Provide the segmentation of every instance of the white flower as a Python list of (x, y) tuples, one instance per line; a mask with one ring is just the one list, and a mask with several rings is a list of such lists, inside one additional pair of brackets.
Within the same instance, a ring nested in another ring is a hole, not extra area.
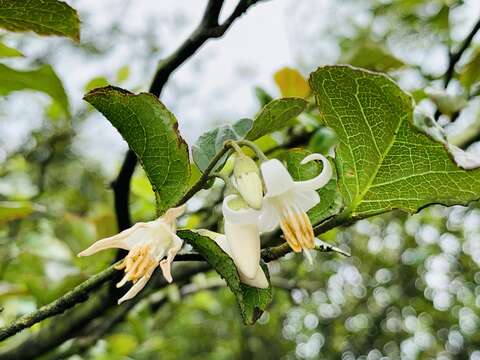
[(312, 225), (306, 213), (310, 209), (320, 202), (320, 198), (316, 190), (326, 185), (332, 177), (332, 168), (327, 158), (320, 154), (311, 154), (304, 158), (300, 164), (304, 164), (314, 160), (321, 160), (323, 164), (323, 170), (319, 175), (312, 179), (304, 181), (294, 181), (284, 165), (278, 159), (273, 159), (263, 162), (260, 166), (266, 190), (259, 224), (261, 232), (274, 230), (279, 224), (284, 234), (285, 238), (290, 246), (295, 252), (299, 252), (303, 249), (310, 249), (314, 248), (314, 234)]
[(260, 212), (250, 208), (246, 205), (242, 198), (237, 195), (228, 195), (223, 202), (223, 209), (225, 234), (228, 247), (231, 251), (231, 256), (237, 267), (247, 278), (254, 278), (257, 272), (260, 259), (260, 238), (258, 224)]
[(254, 160), (246, 156), (242, 153), (237, 153), (234, 165), (234, 171), (233, 171), (237, 189), (244, 200), (252, 208), (258, 210), (262, 208), (263, 191), (263, 187), (259, 169)]
[(119, 304), (137, 295), (144, 287), (158, 265), (160, 265), (163, 275), (168, 282), (172, 282), (171, 269), (171, 264), (176, 254), (181, 248), (183, 244), (183, 240), (176, 235), (176, 219), (184, 213), (185, 206), (169, 209), (164, 215), (153, 221), (142, 223), (138, 223), (114, 236), (103, 239), (96, 242), (85, 250), (78, 254), (78, 256), (88, 256), (105, 249), (117, 248), (129, 250), (128, 254), (117, 269), (125, 269), (125, 274), (121, 281), (116, 285), (121, 288), (127, 281), (132, 281), (134, 285), (129, 290), (122, 298), (118, 300)]
[[(229, 243), (226, 236), (222, 234), (216, 233), (208, 230), (202, 229), (198, 230), (191, 230), (203, 236), (208, 237), (217, 243), (223, 251), (229, 255), (237, 266), (237, 269), (239, 276), (241, 282), (253, 287), (261, 288), (265, 289), (269, 287), (269, 283), (263, 270), (258, 261), (256, 264), (255, 273), (252, 277), (246, 275), (238, 266), (235, 262), (232, 249), (230, 248)], [(242, 254), (245, 255), (249, 254)]]

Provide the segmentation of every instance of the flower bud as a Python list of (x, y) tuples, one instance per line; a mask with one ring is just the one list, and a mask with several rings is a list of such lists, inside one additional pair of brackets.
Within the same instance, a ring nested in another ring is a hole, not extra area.
[(235, 159), (234, 168), (234, 175), (238, 191), (247, 204), (252, 208), (258, 210), (262, 207), (263, 191), (263, 187), (259, 169), (254, 160), (244, 155), (238, 154)]

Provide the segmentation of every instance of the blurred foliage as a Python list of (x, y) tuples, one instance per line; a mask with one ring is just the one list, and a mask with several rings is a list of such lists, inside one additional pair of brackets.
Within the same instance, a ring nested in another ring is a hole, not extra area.
[(72, 8), (65, 2), (56, 0), (30, 0), (28, 1), (0, 1), (0, 28), (19, 32), (32, 31), (42, 35), (57, 35), (69, 37), (78, 41), (80, 36), (80, 22), (76, 10)]
[[(347, 259), (334, 255), (317, 253), (313, 266), (294, 254), (269, 265), (275, 299), (254, 327), (243, 326), (232, 292), (218, 285), (217, 274), (198, 274), (191, 284), (179, 288), (175, 285), (152, 296), (129, 313), (128, 317), (94, 345), (70, 359), (233, 359), (413, 359), (480, 359), (480, 209), (476, 202), (467, 207), (432, 206), (411, 217), (397, 211), (359, 222), (349, 227), (335, 229), (323, 235), (322, 240), (337, 244), (354, 255)], [(100, 165), (81, 156), (75, 146), (77, 128), (91, 116), (85, 105), (73, 112), (71, 123), (63, 111), (54, 107), (63, 101), (46, 104), (39, 128), (33, 128), (26, 142), (5, 154), (0, 169), (0, 303), (3, 309), (0, 318), (1, 325), (54, 299), (109, 264), (116, 255), (112, 252), (100, 253), (93, 258), (77, 258), (76, 254), (97, 239), (117, 233), (110, 182)], [(424, 40), (442, 47), (445, 53), (459, 44), (450, 37), (453, 25), (451, 13), (464, 5), (461, 0), (368, 0), (369, 22), (353, 26), (351, 31), (333, 33), (341, 51), (339, 61), (383, 71), (400, 81), (413, 77), (406, 85), (424, 103), (442, 105), (427, 98), (425, 87), (442, 88), (442, 77), (423, 64), (429, 60), (422, 57), (413, 61), (395, 46), (411, 42), (420, 48)], [(318, 124), (319, 115), (297, 69), (282, 69), (274, 77), (281, 94), (308, 98), (307, 110), (286, 128), (256, 141), (270, 156), (283, 156), (282, 141), (326, 154), (335, 142), (333, 133)], [(465, 95), (469, 100), (447, 114), (461, 111), (478, 97), (478, 41), (454, 73), (452, 96)], [(138, 168), (132, 181), (131, 210), (135, 221), (151, 220), (155, 215), (155, 199), (146, 175)], [(198, 211), (185, 217), (184, 224), (221, 229), (218, 205), (222, 190), (216, 184), (198, 207)], [(130, 68), (126, 64), (108, 74), (98, 74), (85, 84), (86, 89), (129, 79)], [(109, 46), (87, 40), (79, 45), (61, 44), (97, 57), (109, 51)], [(272, 100), (272, 95), (258, 87), (259, 109)], [(199, 170), (192, 166), (192, 179), (198, 178)], [(17, 336), (21, 338), (35, 331), (35, 327)], [(47, 86), (48, 82), (41, 79), (35, 86)], [(119, 29), (110, 29), (113, 37)]]

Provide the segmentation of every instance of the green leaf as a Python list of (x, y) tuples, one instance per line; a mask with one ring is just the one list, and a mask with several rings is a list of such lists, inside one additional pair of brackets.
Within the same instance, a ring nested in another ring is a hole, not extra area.
[(68, 116), (70, 115), (68, 98), (61, 81), (56, 74), (51, 66), (46, 64), (34, 70), (21, 71), (13, 69), (3, 64), (0, 64), (0, 79), (3, 79), (0, 83), (0, 95), (7, 95), (13, 91), (30, 90), (40, 91), (47, 94), (61, 106), (65, 114)]
[(179, 201), (187, 188), (190, 176), (190, 167), (188, 146), (178, 132), (178, 123), (173, 114), (154, 96), (147, 93), (133, 94), (125, 90), (110, 86), (96, 89), (87, 94), (84, 99), (92, 105), (104, 115), (120, 133), (137, 156), (144, 169), (157, 197), (157, 206), (160, 213), (173, 206)]
[(98, 76), (89, 80), (85, 86), (84, 89), (85, 92), (88, 92), (96, 88), (108, 86), (110, 84), (109, 83), (108, 79), (104, 76)]
[(343, 215), (352, 219), (360, 218), (398, 209), (413, 213), (430, 204), (437, 203), (446, 205), (465, 204), (480, 197), (480, 170), (466, 171), (459, 169), (446, 151), (443, 145), (424, 134), (417, 131), (412, 122), (413, 110), (412, 99), (386, 76), (346, 66), (327, 66), (319, 69), (310, 75), (310, 85), (315, 93), (318, 105), (324, 122), (338, 134), (339, 142), (336, 152), (336, 163), (339, 187), (344, 199), (345, 207)]
[(356, 42), (354, 47), (346, 54), (342, 62), (350, 64), (354, 66), (361, 67), (366, 69), (384, 72), (397, 69), (405, 65), (402, 61), (393, 55), (381, 45), (370, 40), (360, 41)]
[(35, 204), (28, 201), (0, 201), (0, 223), (7, 222), (13, 220), (24, 218), (30, 215), (36, 208)]
[(107, 336), (107, 340), (109, 352), (108, 353), (113, 357), (126, 357), (135, 350), (138, 346), (138, 342), (136, 337), (130, 334), (126, 333), (118, 333)]
[[(241, 312), (245, 324), (250, 325), (254, 324), (262, 314), (272, 299), (272, 292), (271, 287), (267, 289), (261, 289), (249, 286), (241, 283), (236, 267), (232, 259), (211, 239), (188, 230), (181, 230), (176, 233), (204, 257), (207, 262), (226, 280), (228, 286), (235, 296)], [(268, 278), (268, 269), (263, 263), (262, 266)]]
[(260, 87), (256, 86), (254, 90), (255, 90), (255, 94), (257, 99), (262, 107), (269, 103), (269, 102), (273, 100), (272, 96), (264, 89)]
[(311, 137), (309, 141), (308, 148), (314, 152), (320, 153), (324, 155), (328, 155), (331, 150), (332, 152), (338, 142), (337, 136), (334, 131), (327, 127), (319, 127), (314, 133)]
[(14, 48), (8, 46), (3, 43), (0, 42), (0, 58), (13, 57), (23, 57), (23, 55), (21, 52)]
[(469, 89), (472, 85), (480, 80), (480, 48), (477, 48), (473, 54), (469, 62), (465, 65), (461, 71), (460, 76), (460, 81), (465, 88)]
[(127, 65), (122, 67), (117, 71), (116, 78), (116, 82), (121, 83), (127, 81), (130, 76), (130, 67)]
[(301, 98), (292, 97), (288, 98), (284, 98), (273, 100), (264, 107), (256, 117), (250, 130), (247, 135), (247, 139), (251, 140), (255, 140), (267, 134), (281, 129), (287, 125), (289, 121), (297, 116), (305, 109), (308, 102)]
[(74, 40), (78, 41), (80, 36), (80, 22), (76, 10), (72, 8), (66, 3), (62, 1), (52, 0), (35, 0), (23, 1), (0, 0), (0, 27), (10, 31), (19, 32), (32, 31), (41, 35), (56, 35), (68, 37)]
[[(326, 186), (318, 190), (321, 199), (319, 204), (318, 204), (307, 213), (313, 225), (315, 225), (336, 214), (342, 209), (342, 197), (337, 187), (337, 183), (336, 178), (332, 178)], [(311, 152), (307, 150), (298, 148), (290, 150), (284, 153), (282, 157), (286, 164), (288, 170), (292, 177), (296, 181), (302, 181), (310, 179), (318, 175), (321, 171), (322, 167), (318, 162), (312, 162), (302, 165), (300, 163), (305, 157), (311, 154)]]
[[(199, 138), (192, 148), (192, 154), (194, 162), (202, 172), (206, 169), (213, 158), (220, 150), (226, 140), (239, 140), (244, 138), (252, 126), (252, 120), (246, 118), (238, 121), (232, 125), (228, 124), (214, 129), (203, 134)], [(218, 164), (216, 168), (221, 168), (226, 159), (226, 155), (222, 160), (217, 163)]]

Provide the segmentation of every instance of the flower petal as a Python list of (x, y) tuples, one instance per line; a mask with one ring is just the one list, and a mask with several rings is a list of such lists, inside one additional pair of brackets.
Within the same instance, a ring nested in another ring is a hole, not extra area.
[(260, 233), (273, 231), (280, 224), (281, 218), (280, 213), (277, 209), (272, 200), (265, 198), (262, 210), (259, 220), (259, 229)]
[(102, 239), (97, 241), (89, 247), (78, 254), (77, 256), (89, 256), (98, 252), (102, 250), (113, 248), (118, 248), (127, 250), (131, 250), (132, 244), (126, 239), (130, 236), (137, 230), (141, 227), (143, 223), (138, 223), (133, 226), (113, 236)]
[(229, 205), (230, 202), (241, 198), (237, 195), (229, 195), (223, 199), (222, 211), (225, 219), (231, 223), (240, 224), (257, 224), (261, 212), (250, 208), (246, 208), (237, 210), (232, 209)]
[(476, 169), (480, 167), (480, 156), (473, 152), (466, 151), (462, 149), (457, 146), (451, 144), (447, 144), (448, 149), (453, 157), (457, 165), (462, 168), (466, 170)]
[(261, 266), (259, 265), (258, 264), (257, 270), (254, 277), (253, 278), (249, 278), (240, 272), (239, 271), (239, 275), (241, 282), (253, 287), (265, 289), (269, 287), (269, 283), (263, 270)]
[(248, 205), (254, 209), (258, 210), (262, 208), (263, 192), (263, 186), (260, 178), (257, 173), (251, 172), (238, 177), (236, 181), (237, 188), (241, 195)]
[(173, 208), (168, 209), (165, 214), (158, 219), (166, 223), (170, 228), (171, 232), (176, 232), (176, 219), (181, 216), (185, 212), (186, 206), (184, 203), (183, 205)]
[[(253, 277), (248, 277), (241, 271), (237, 268), (238, 273), (241, 281), (247, 285), (259, 288), (268, 288), (269, 284), (264, 272), (262, 268), (258, 262), (256, 271)], [(207, 236), (208, 237), (217, 243), (224, 252), (233, 259), (231, 250), (229, 244), (225, 235), (217, 233), (207, 230), (200, 229), (194, 231), (203, 236)]]
[(171, 283), (173, 280), (171, 273), (171, 263), (173, 262), (174, 258), (183, 245), (183, 240), (181, 240), (178, 236), (174, 235), (173, 239), (174, 243), (174, 246), (169, 249), (167, 253), (167, 258), (161, 261), (160, 264), (161, 269), (164, 277), (167, 281), (167, 282)]
[(235, 263), (238, 269), (248, 277), (251, 278), (255, 276), (260, 259), (260, 237), (258, 228), (256, 224), (236, 224), (229, 222), (226, 218), (225, 223), (225, 233), (231, 252), (231, 256)]
[(134, 297), (143, 289), (150, 278), (153, 272), (154, 268), (146, 274), (135, 283), (128, 291), (123, 297), (118, 300), (118, 304), (120, 304), (125, 301), (133, 298)]
[(293, 192), (293, 200), (296, 206), (303, 211), (306, 212), (315, 206), (320, 202), (320, 197), (318, 193), (314, 190), (310, 189), (304, 189), (299, 187)]
[(265, 198), (267, 199), (272, 197), (277, 196), (290, 190), (295, 184), (291, 176), (283, 164), (277, 159), (272, 159), (262, 163), (260, 166), (261, 172), (264, 180), (266, 191)]
[(323, 168), (321, 173), (317, 176), (309, 180), (302, 181), (296, 182), (297, 187), (305, 189), (309, 189), (316, 190), (326, 185), (330, 180), (332, 178), (333, 172), (331, 165), (327, 158), (320, 154), (315, 153), (307, 156), (301, 161), (302, 165), (315, 160), (321, 160), (323, 164)]

